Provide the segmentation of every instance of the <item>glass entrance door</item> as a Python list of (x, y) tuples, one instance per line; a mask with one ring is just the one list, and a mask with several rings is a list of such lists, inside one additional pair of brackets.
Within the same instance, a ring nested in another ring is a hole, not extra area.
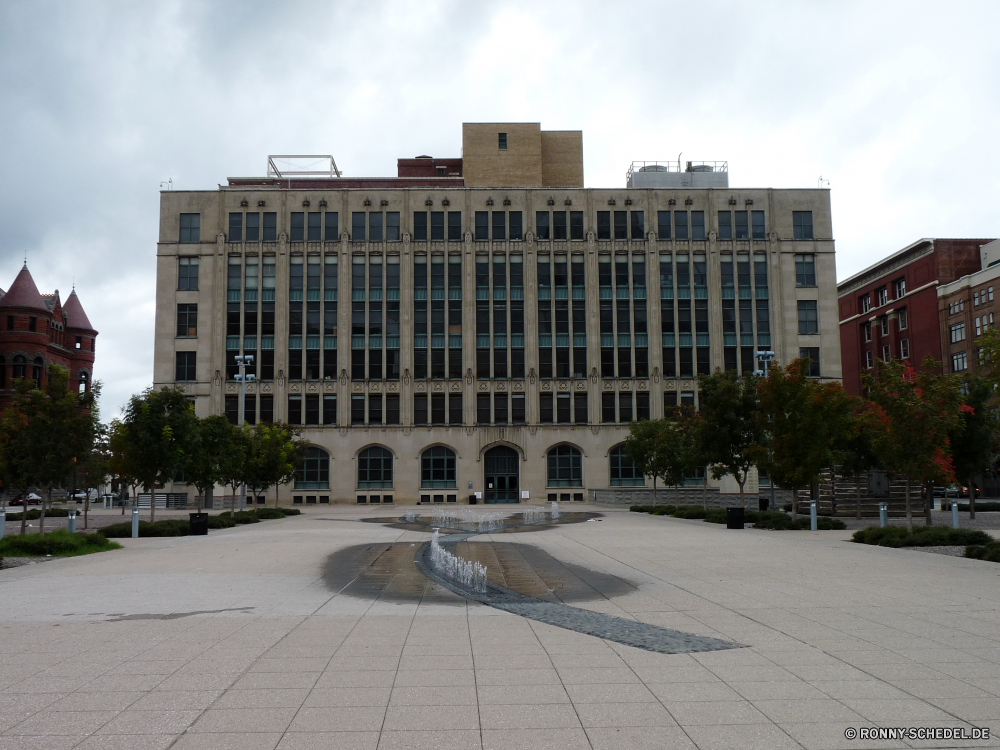
[(485, 503), (519, 503), (519, 457), (516, 451), (504, 446), (498, 446), (487, 451), (484, 457), (484, 497)]

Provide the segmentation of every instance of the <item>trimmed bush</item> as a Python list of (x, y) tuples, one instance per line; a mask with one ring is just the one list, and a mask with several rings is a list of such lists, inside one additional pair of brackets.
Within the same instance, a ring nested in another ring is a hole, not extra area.
[[(645, 512), (654, 515), (668, 515), (679, 518), (690, 519), (701, 519), (710, 523), (723, 524), (727, 523), (727, 513), (725, 508), (712, 508), (706, 509), (701, 506), (692, 505), (678, 506), (649, 506), (635, 505), (630, 507), (631, 512)], [(811, 528), (809, 516), (797, 518), (794, 523), (786, 513), (775, 511), (761, 511), (744, 510), (744, 522), (753, 524), (755, 528), (777, 530), (807, 530)], [(834, 518), (819, 516), (817, 520), (817, 530), (842, 530), (846, 528), (843, 522)]]
[[(754, 522), (754, 528), (774, 530), (811, 530), (811, 522), (808, 516), (800, 516), (793, 521), (790, 516), (784, 513), (769, 512), (759, 513), (753, 514), (758, 517)], [(845, 530), (846, 526), (843, 521), (826, 516), (817, 516), (817, 530)]]
[(71, 533), (63, 529), (44, 534), (30, 534), (6, 537), (0, 540), (0, 554), (11, 556), (72, 556), (122, 548), (117, 543), (111, 542), (101, 533)]
[(209, 515), (207, 520), (209, 529), (221, 529), (234, 527), (237, 523), (229, 518), (228, 514), (220, 514), (218, 515)]
[(276, 508), (261, 507), (253, 511), (259, 520), (284, 519), (286, 515)]
[(987, 545), (996, 542), (988, 533), (979, 530), (957, 529), (939, 526), (925, 526), (916, 528), (911, 535), (904, 526), (889, 526), (885, 527), (873, 527), (857, 531), (851, 536), (854, 542), (887, 547), (932, 546)]
[[(1000, 503), (996, 502), (981, 502), (977, 501), (976, 506), (976, 512), (1000, 512)], [(969, 512), (969, 506), (967, 502), (965, 503), (959, 503), (959, 512)], [(950, 503), (948, 509), (950, 511)]]
[(276, 508), (286, 516), (301, 515), (301, 510), (297, 508), (281, 507)]
[[(167, 519), (155, 522), (139, 521), (139, 537), (174, 537), (188, 535), (189, 529), (189, 521), (178, 519)], [(130, 538), (132, 534), (132, 525), (130, 521), (104, 527), (100, 533), (109, 538)]]
[(967, 558), (979, 559), (996, 563), (1000, 563), (1000, 542), (993, 541), (987, 544), (975, 545), (967, 546), (963, 555)]
[[(51, 508), (46, 511), (46, 518), (68, 517), (70, 510), (63, 508)], [(29, 509), (27, 515), (27, 520), (38, 520), (41, 516), (41, 510), (36, 508), (34, 509)], [(9, 512), (9, 506), (6, 518), (7, 522), (20, 521), (23, 511), (14, 513)], [(82, 513), (82, 509), (79, 511)]]

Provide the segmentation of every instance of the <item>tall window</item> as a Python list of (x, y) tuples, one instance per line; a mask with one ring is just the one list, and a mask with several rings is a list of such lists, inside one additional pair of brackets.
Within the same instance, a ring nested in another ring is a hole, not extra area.
[(32, 376), (38, 389), (42, 389), (42, 383), (44, 368), (44, 360), (40, 357), (34, 358)]
[(793, 238), (796, 240), (814, 240), (812, 211), (793, 211)]
[(421, 455), (421, 488), (456, 488), (456, 454), (451, 450), (442, 446), (435, 446), (424, 451)]
[(16, 355), (13, 357), (12, 372), (11, 379), (21, 379), (26, 378), (26, 358), (22, 355)]
[(966, 323), (962, 322), (949, 326), (950, 338), (950, 342), (953, 343), (964, 341), (966, 337), (965, 324)]
[(898, 279), (894, 281), (894, 295), (896, 299), (902, 298), (906, 293), (906, 282), (905, 277)]
[(796, 278), (796, 286), (801, 287), (812, 287), (816, 286), (815, 262), (815, 254), (795, 254)]
[(462, 348), (462, 300), (461, 255), (432, 254), (429, 259), (426, 255), (414, 255), (414, 378), (419, 379), (456, 379), (462, 376), (461, 352)]
[(952, 354), (952, 372), (961, 372), (967, 370), (967, 353), (964, 351)]
[(362, 489), (385, 488), (393, 488), (393, 458), (391, 452), (385, 448), (378, 446), (363, 450), (358, 457), (358, 488)]
[[(524, 378), (524, 318), (523, 261), (520, 255), (496, 256), (478, 255), (475, 262), (476, 302), (476, 372), (478, 378)], [(456, 330), (460, 330), (460, 321), (456, 313)], [(456, 376), (461, 376), (460, 366)]]
[[(660, 309), (661, 325), (663, 372), (663, 377), (676, 377), (676, 347), (674, 296), (674, 283), (673, 260), (671, 255), (664, 253), (659, 256), (660, 290)], [(661, 214), (670, 212), (660, 212)]]
[(310, 447), (296, 473), (294, 485), (295, 489), (329, 489), (329, 455), (325, 450), (315, 447)]
[(547, 457), (547, 487), (582, 487), (582, 453), (577, 449), (568, 445), (559, 445), (549, 450)]
[(175, 381), (196, 381), (196, 352), (190, 351), (176, 352)]
[(574, 254), (570, 256), (560, 254), (551, 256), (546, 252), (538, 255), (538, 277), (539, 375), (543, 378), (585, 377), (587, 372), (585, 291), (585, 272), (583, 255)]
[(198, 290), (198, 269), (199, 257), (178, 257), (178, 290)]
[(229, 224), (228, 241), (235, 243), (243, 241), (243, 213), (231, 212), (229, 215)]
[(818, 333), (818, 318), (817, 301), (813, 300), (799, 300), (797, 304), (799, 328), (798, 331), (801, 334), (814, 334)]
[(177, 307), (177, 337), (197, 337), (197, 304), (179, 304)]
[(617, 255), (601, 254), (598, 259), (601, 354), (601, 371), (603, 377), (647, 377), (649, 369), (648, 360), (648, 336), (646, 292), (646, 268), (644, 255)]
[(667, 240), (671, 239), (671, 211), (657, 211), (657, 229), (658, 239), (663, 240)]
[(498, 150), (507, 150), (507, 133), (498, 133)]
[(644, 476), (637, 470), (634, 464), (627, 455), (622, 445), (617, 445), (610, 451), (610, 486), (645, 486)]
[(805, 347), (799, 349), (799, 359), (809, 359), (809, 365), (807, 375), (811, 377), (820, 377), (820, 351), (818, 347)]
[(870, 311), (871, 307), (871, 295), (870, 293), (862, 295), (858, 298), (859, 304), (859, 313), (866, 313)]
[(194, 213), (180, 213), (180, 227), (179, 242), (184, 243), (195, 243), (200, 242), (200, 214)]

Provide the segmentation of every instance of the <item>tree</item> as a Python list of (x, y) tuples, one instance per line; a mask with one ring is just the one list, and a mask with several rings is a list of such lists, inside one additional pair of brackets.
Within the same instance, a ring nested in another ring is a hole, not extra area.
[(668, 418), (662, 419), (635, 421), (630, 424), (630, 432), (623, 445), (623, 449), (636, 468), (645, 476), (653, 477), (654, 486), (653, 503), (656, 504), (656, 479), (662, 479), (664, 484), (678, 484), (684, 476), (683, 435), (676, 422)]
[(975, 489), (973, 479), (977, 473), (988, 471), (997, 453), (998, 437), (998, 425), (996, 413), (990, 406), (994, 393), (992, 383), (987, 379), (970, 375), (963, 379), (964, 389), (962, 400), (967, 408), (962, 410), (959, 422), (949, 435), (956, 475), (965, 480), (969, 489), (969, 505), (970, 519), (975, 519)]
[(221, 463), (229, 441), (233, 439), (233, 426), (225, 415), (215, 415), (197, 420), (194, 441), (194, 448), (188, 455), (184, 470), (187, 481), (197, 488), (200, 493), (198, 503), (198, 512), (202, 510), (205, 501), (213, 492), (215, 485), (223, 482)]
[[(128, 433), (123, 423), (117, 419), (112, 421), (108, 432), (109, 454), (109, 470), (117, 479), (123, 493), (126, 486), (133, 488), (133, 498), (141, 481), (137, 473), (138, 467), (133, 465), (137, 457), (136, 452), (129, 449), (128, 440)], [(124, 498), (121, 499), (122, 515), (126, 514)]]
[(89, 528), (89, 518), (90, 488), (105, 485), (110, 469), (110, 455), (108, 429), (95, 419), (95, 427), (93, 443), (85, 453), (78, 459), (78, 471), (86, 493), (84, 507), (84, 529)]
[(874, 377), (865, 375), (864, 384), (869, 396), (868, 416), (872, 427), (873, 447), (881, 462), (891, 470), (905, 477), (905, 500), (907, 527), (912, 532), (911, 484), (914, 479), (921, 485), (930, 482), (946, 484), (955, 480), (948, 434), (959, 425), (961, 412), (971, 409), (961, 403), (960, 392), (953, 376), (935, 374), (941, 364), (927, 357), (921, 370), (915, 370), (910, 363), (897, 361), (879, 362)]
[(874, 451), (872, 436), (867, 417), (867, 402), (854, 399), (848, 425), (849, 429), (835, 442), (834, 449), (835, 456), (844, 473), (855, 476), (856, 489), (855, 518), (861, 519), (861, 505), (862, 487), (860, 476), (862, 472), (868, 472), (874, 468), (882, 468)]
[(247, 483), (247, 468), (248, 464), (250, 427), (247, 425), (239, 426), (226, 422), (229, 426), (229, 437), (220, 445), (219, 464), (219, 476), (222, 483), (229, 486), (232, 490), (230, 506), (230, 516), (235, 509), (235, 497), (239, 487)]
[(131, 398), (123, 413), (122, 424), (125, 440), (119, 447), (124, 451), (124, 463), (128, 474), (139, 481), (150, 494), (150, 521), (155, 520), (155, 486), (171, 480), (182, 469), (192, 449), (196, 428), (196, 419), (192, 405), (183, 392), (175, 388), (149, 389)]
[(717, 372), (709, 376), (699, 375), (700, 428), (698, 432), (698, 452), (710, 466), (713, 478), (718, 479), (727, 474), (732, 475), (738, 484), (741, 507), (745, 507), (744, 488), (750, 469), (761, 460), (765, 449), (766, 434), (763, 428), (756, 386), (758, 378), (749, 374), (740, 376), (733, 371)]
[(254, 494), (258, 492), (265, 493), (270, 487), (290, 481), (294, 478), (297, 468), (304, 459), (308, 444), (302, 440), (297, 440), (298, 430), (285, 424), (261, 422), (246, 430), (246, 454), (245, 482)]
[(758, 382), (762, 428), (768, 434), (768, 449), (760, 462), (778, 485), (792, 490), (792, 518), (796, 517), (798, 510), (798, 488), (818, 483), (823, 470), (834, 465), (834, 447), (837, 441), (849, 431), (850, 398), (838, 383), (822, 383), (808, 377), (809, 359), (796, 359), (783, 369), (772, 364), (767, 378)]

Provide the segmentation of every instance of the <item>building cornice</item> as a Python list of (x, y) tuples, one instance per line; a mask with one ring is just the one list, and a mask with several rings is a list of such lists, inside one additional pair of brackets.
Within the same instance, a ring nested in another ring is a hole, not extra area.
[(918, 241), (839, 283), (837, 289), (839, 298), (845, 296), (873, 283), (920, 258), (933, 253), (934, 249), (934, 240), (925, 238)]
[[(842, 326), (861, 318), (869, 320), (879, 317), (883, 308), (888, 308), (887, 312), (892, 309), (888, 304), (879, 308), (874, 308), (866, 313), (859, 313), (840, 321), (840, 325)], [(898, 302), (905, 302), (908, 298), (928, 289), (936, 286), (940, 283), (935, 280), (908, 292), (901, 297), (895, 298), (889, 302), (894, 305)]]

